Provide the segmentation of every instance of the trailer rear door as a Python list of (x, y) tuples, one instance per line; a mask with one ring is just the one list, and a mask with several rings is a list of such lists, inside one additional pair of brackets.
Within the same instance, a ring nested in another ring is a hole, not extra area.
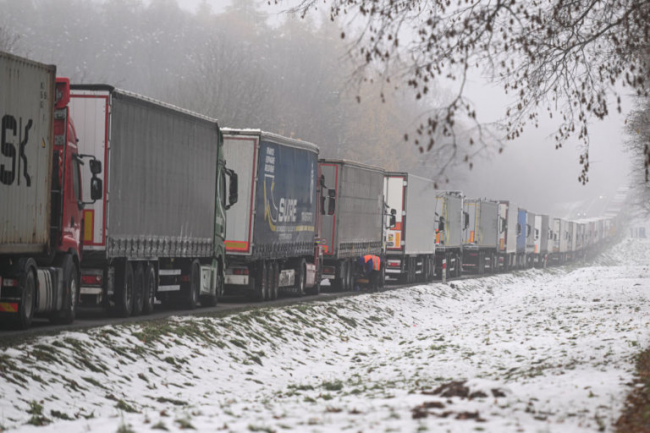
[[(70, 115), (74, 122), (78, 140), (79, 153), (93, 155), (102, 163), (102, 176), (104, 191), (101, 199), (91, 204), (86, 204), (84, 208), (84, 227), (83, 240), (84, 248), (88, 250), (104, 250), (106, 243), (105, 231), (106, 225), (106, 205), (108, 185), (108, 167), (106, 163), (108, 159), (110, 112), (110, 94), (108, 90), (71, 90)], [(83, 185), (88, 185), (92, 176), (88, 163), (81, 167)], [(83, 201), (88, 203), (92, 202), (89, 188), (83, 188)]]
[(254, 220), (253, 216), (255, 203), (256, 176), (258, 163), (259, 142), (260, 136), (255, 134), (247, 135), (232, 134), (224, 133), (224, 153), (227, 166), (238, 174), (239, 188), (239, 199), (237, 204), (228, 209), (226, 214), (227, 222), (226, 238), (225, 245), (228, 254), (250, 255), (252, 251), (252, 236), (254, 225)]

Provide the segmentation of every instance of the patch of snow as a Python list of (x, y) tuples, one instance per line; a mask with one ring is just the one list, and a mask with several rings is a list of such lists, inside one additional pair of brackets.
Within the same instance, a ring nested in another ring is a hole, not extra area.
[(277, 308), (262, 308), (221, 318), (186, 317), (135, 325), (124, 325), (44, 337), (0, 351), (0, 428), (15, 431), (109, 432), (163, 428), (176, 432), (191, 425), (199, 431), (313, 431), (317, 432), (362, 431), (416, 431), (575, 432), (612, 431), (634, 376), (634, 356), (650, 344), (647, 330), (650, 320), (650, 241), (626, 240), (599, 257), (594, 266), (522, 271), (512, 274), (421, 286), (318, 303)]

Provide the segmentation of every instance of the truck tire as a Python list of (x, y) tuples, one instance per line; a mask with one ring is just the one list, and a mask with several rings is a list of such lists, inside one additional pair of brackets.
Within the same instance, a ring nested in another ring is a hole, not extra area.
[(115, 306), (116, 316), (125, 318), (132, 316), (134, 296), (134, 278), (132, 264), (128, 261), (126, 261), (119, 273), (117, 278)]
[(354, 289), (354, 273), (352, 267), (353, 262), (352, 261), (348, 261), (347, 260), (345, 270), (346, 268), (345, 276), (344, 291), (353, 291)]
[(194, 260), (191, 264), (190, 271), (190, 281), (187, 287), (185, 295), (184, 303), (186, 309), (192, 310), (196, 309), (199, 301), (200, 289), (200, 264), (198, 260)]
[(148, 315), (152, 313), (154, 308), (156, 292), (157, 292), (157, 281), (155, 267), (152, 263), (148, 263), (144, 272), (145, 279), (144, 283), (143, 302), (142, 315)]
[(79, 276), (77, 268), (72, 257), (67, 253), (62, 259), (60, 265), (62, 269), (64, 294), (63, 292), (63, 301), (61, 310), (53, 313), (50, 317), (50, 322), (58, 324), (70, 324), (74, 322), (76, 315), (76, 310), (79, 297)]
[(320, 279), (321, 281), (320, 275), (321, 271), (321, 267), (319, 266), (317, 271), (316, 272), (314, 283), (314, 286), (306, 290), (309, 295), (316, 296), (320, 294)]
[(217, 272), (215, 284), (215, 295), (203, 295), (200, 297), (201, 307), (215, 307), (218, 302), (218, 298), (221, 293), (223, 289), (223, 279), (218, 269), (217, 268)]
[(277, 300), (279, 293), (279, 263), (274, 261), (271, 266), (270, 288), (271, 298), (273, 300)]
[(301, 297), (305, 295), (306, 271), (306, 263), (305, 259), (301, 259), (298, 266), (295, 271), (296, 271), (296, 284), (297, 296)]
[(254, 293), (254, 300), (258, 302), (265, 302), (268, 298), (268, 284), (269, 280), (268, 275), (268, 266), (266, 261), (260, 261), (258, 267), (255, 280)]
[(142, 263), (138, 263), (134, 272), (133, 307), (132, 315), (137, 316), (141, 315), (143, 311), (144, 300), (145, 296), (145, 276), (144, 269)]
[(28, 259), (20, 259), (16, 265), (16, 270), (19, 277), (19, 284), (21, 288), (21, 298), (17, 315), (8, 316), (10, 326), (24, 330), (29, 328), (32, 322), (36, 306), (36, 279), (35, 275), (36, 269), (36, 264), (34, 260), (30, 258)]

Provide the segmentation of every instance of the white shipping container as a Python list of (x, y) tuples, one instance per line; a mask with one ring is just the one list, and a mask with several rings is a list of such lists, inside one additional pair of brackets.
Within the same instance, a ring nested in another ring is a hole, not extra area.
[(56, 67), (41, 64), (0, 52), (0, 118), (3, 122), (2, 141), (0, 149), (0, 206), (2, 218), (0, 218), (0, 254), (30, 253), (45, 252), (49, 249), (51, 183), (53, 140), (54, 94)]

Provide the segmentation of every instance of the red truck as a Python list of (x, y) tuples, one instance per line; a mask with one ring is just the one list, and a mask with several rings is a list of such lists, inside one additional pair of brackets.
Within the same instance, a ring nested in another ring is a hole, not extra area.
[(67, 78), (56, 78), (56, 68), (5, 53), (0, 51), (0, 314), (0, 322), (24, 329), (28, 328), (35, 316), (48, 318), (55, 323), (70, 323), (74, 321), (79, 297), (81, 242), (84, 230), (82, 190), (80, 168), (86, 158), (93, 175), (90, 187), (92, 200), (101, 199), (103, 192), (102, 180), (97, 177), (101, 170), (101, 163), (92, 156), (79, 154), (74, 124), (68, 114), (68, 104), (70, 100), (70, 84)]

